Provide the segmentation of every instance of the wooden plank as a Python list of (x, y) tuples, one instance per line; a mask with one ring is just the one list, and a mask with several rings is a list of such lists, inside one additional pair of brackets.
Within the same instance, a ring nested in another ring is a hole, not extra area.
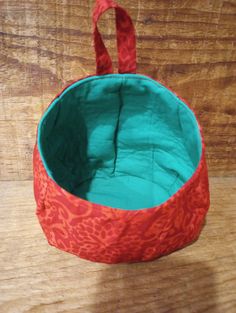
[[(149, 75), (167, 85), (188, 101), (196, 112), (202, 125), (205, 137), (210, 174), (232, 176), (236, 175), (236, 126), (235, 122), (236, 70), (236, 51), (235, 47), (236, 21), (236, 4), (234, 0), (222, 1), (189, 0), (167, 1), (119, 0), (119, 4), (126, 8), (132, 17), (136, 28), (138, 55), (138, 72)], [(95, 72), (94, 54), (92, 44), (92, 31), (91, 14), (94, 1), (73, 0), (61, 1), (32, 1), (1, 0), (0, 5), (0, 120), (5, 131), (0, 133), (0, 143), (6, 146), (6, 132), (12, 137), (20, 122), (28, 126), (21, 126), (17, 137), (11, 145), (11, 151), (1, 151), (2, 164), (6, 167), (1, 170), (0, 180), (31, 179), (30, 167), (33, 138), (21, 139), (25, 132), (34, 135), (36, 123), (47, 105), (61, 89), (74, 80)], [(113, 59), (116, 60), (116, 51), (114, 31), (114, 13), (108, 12), (98, 24)], [(28, 153), (23, 152), (22, 139), (28, 147)]]
[(24, 180), (32, 178), (32, 157), (33, 147), (35, 143), (36, 129), (37, 123), (34, 121), (16, 121), (0, 121), (1, 146), (0, 151), (0, 174), (1, 180), (6, 180), (10, 177), (14, 177), (14, 179), (19, 180)]
[(211, 178), (211, 205), (205, 226), (198, 241), (184, 249), (152, 262), (129, 264), (108, 265), (90, 262), (58, 250), (48, 245), (34, 213), (35, 209), (31, 181), (0, 182), (0, 216), (1, 220), (0, 229), (1, 242), (0, 275), (0, 312), (9, 313), (19, 312), (24, 313), (108, 313), (112, 312), (123, 313), (164, 313), (168, 312), (183, 313), (207, 312), (212, 313), (234, 313), (236, 309), (236, 251), (235, 247), (236, 233), (236, 214), (235, 210), (236, 192), (236, 178)]

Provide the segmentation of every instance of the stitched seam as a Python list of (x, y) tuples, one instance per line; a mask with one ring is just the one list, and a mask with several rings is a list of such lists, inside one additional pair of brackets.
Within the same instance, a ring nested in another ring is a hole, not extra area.
[(117, 142), (120, 125), (120, 121), (121, 113), (123, 107), (123, 103), (121, 91), (123, 85), (124, 77), (122, 77), (122, 78), (119, 90), (118, 89), (119, 99), (119, 108), (117, 122), (116, 127), (114, 133), (114, 151), (115, 153), (113, 169), (112, 174), (115, 174), (116, 169), (118, 148), (117, 146), (118, 142)]

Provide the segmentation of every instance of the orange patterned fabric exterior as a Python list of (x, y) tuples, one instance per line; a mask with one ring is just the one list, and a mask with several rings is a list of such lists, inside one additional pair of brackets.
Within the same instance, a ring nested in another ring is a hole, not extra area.
[[(148, 261), (170, 253), (189, 244), (198, 238), (209, 206), (209, 192), (207, 168), (205, 158), (205, 147), (202, 139), (202, 156), (197, 169), (191, 179), (186, 182), (184, 186), (165, 203), (156, 207), (140, 210), (124, 210), (91, 203), (72, 194), (63, 189), (52, 179), (48, 176), (41, 159), (36, 142), (34, 153), (33, 164), (34, 170), (34, 189), (37, 206), (37, 216), (49, 243), (60, 249), (92, 261), (110, 263)], [(97, 68), (98, 75), (107, 74), (113, 72), (110, 56), (109, 56), (96, 26), (99, 16), (110, 7), (116, 8), (119, 63), (119, 73), (136, 73), (136, 56), (134, 31), (131, 19), (125, 11), (117, 6), (112, 0), (99, 0), (94, 12), (94, 34)], [(127, 42), (127, 33), (129, 38)]]
[(60, 249), (77, 255), (82, 258), (98, 262), (110, 263), (127, 262), (148, 261), (172, 252), (183, 247), (197, 239), (200, 233), (209, 204), (208, 176), (204, 153), (196, 172), (192, 177), (178, 192), (162, 205), (152, 208), (134, 211), (117, 209), (88, 202), (73, 195), (64, 190), (48, 176), (43, 165), (36, 145), (34, 151), (34, 186), (38, 217), (43, 230), (50, 244)]

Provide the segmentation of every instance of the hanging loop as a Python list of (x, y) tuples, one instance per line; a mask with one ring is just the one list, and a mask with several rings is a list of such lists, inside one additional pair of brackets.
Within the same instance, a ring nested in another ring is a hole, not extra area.
[(103, 13), (109, 9), (113, 8), (115, 9), (116, 23), (116, 32), (118, 51), (118, 73), (136, 73), (136, 45), (135, 30), (131, 19), (127, 12), (113, 1), (111, 0), (97, 0), (93, 13), (93, 26), (94, 44), (96, 56), (96, 71), (97, 75), (101, 75), (113, 73), (113, 69), (112, 62), (111, 58), (105, 46), (100, 33), (97, 26), (99, 19)]

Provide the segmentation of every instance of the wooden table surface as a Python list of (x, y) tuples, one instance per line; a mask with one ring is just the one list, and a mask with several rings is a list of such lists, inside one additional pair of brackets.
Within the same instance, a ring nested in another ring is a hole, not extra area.
[(0, 214), (1, 222), (0, 232), (1, 238), (0, 257), (0, 313), (52, 313), (56, 312), (65, 313), (170, 313), (236, 313), (236, 307), (236, 201), (236, 178), (216, 178), (210, 179), (211, 191), (211, 207), (201, 235), (198, 241), (184, 249), (151, 262), (128, 264), (109, 265), (87, 261), (70, 254), (61, 251), (48, 245), (34, 213), (35, 205), (33, 197), (31, 181), (17, 182), (0, 182)]
[[(157, 313), (236, 313), (236, 125), (235, 121), (236, 75), (236, 0), (180, 0), (176, 1), (156, 0), (117, 0), (130, 14), (134, 22), (137, 36), (138, 72), (149, 75), (170, 87), (189, 102), (197, 114), (203, 129), (207, 150), (207, 158), (211, 179), (211, 205), (206, 224), (198, 241), (185, 249), (152, 262), (116, 265), (106, 265), (83, 260), (49, 246), (36, 219), (32, 187), (32, 153), (37, 125), (42, 113), (49, 103), (60, 90), (74, 80), (95, 72), (91, 16), (94, 0), (0, 0), (0, 239), (0, 313)], [(116, 49), (114, 32), (114, 13), (108, 12), (98, 24), (116, 66)]]

